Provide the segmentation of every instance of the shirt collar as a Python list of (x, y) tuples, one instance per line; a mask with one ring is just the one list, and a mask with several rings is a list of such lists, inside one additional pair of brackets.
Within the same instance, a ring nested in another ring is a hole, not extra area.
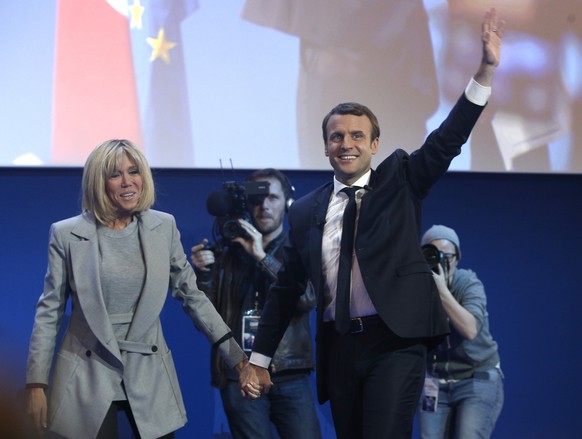
[[(352, 186), (358, 186), (362, 187), (367, 186), (370, 180), (371, 174), (371, 169), (370, 169), (355, 182)], [(334, 175), (333, 181), (334, 185), (334, 194), (336, 195), (343, 189), (348, 186), (338, 181)]]

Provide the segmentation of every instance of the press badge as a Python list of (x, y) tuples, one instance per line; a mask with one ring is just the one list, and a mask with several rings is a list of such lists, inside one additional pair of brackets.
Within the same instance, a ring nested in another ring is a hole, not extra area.
[(252, 350), (259, 323), (260, 315), (244, 315), (242, 318), (242, 345), (243, 350), (246, 354), (250, 354)]
[(435, 412), (438, 404), (439, 382), (437, 378), (426, 376), (424, 383), (422, 401), (421, 410), (425, 412)]

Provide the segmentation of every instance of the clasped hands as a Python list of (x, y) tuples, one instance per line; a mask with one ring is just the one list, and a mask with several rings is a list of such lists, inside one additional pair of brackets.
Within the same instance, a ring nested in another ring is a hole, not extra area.
[(267, 369), (250, 363), (248, 363), (240, 370), (239, 383), (242, 396), (253, 400), (260, 398), (263, 393), (267, 394), (273, 384), (270, 378), (270, 375)]

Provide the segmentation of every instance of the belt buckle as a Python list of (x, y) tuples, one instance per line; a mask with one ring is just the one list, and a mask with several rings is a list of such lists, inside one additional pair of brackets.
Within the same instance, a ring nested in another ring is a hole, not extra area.
[(360, 333), (364, 331), (364, 327), (363, 323), (362, 318), (359, 317), (355, 318), (354, 318), (350, 321), (352, 322), (352, 326), (355, 324), (359, 325), (354, 329), (351, 330), (351, 333), (354, 334)]

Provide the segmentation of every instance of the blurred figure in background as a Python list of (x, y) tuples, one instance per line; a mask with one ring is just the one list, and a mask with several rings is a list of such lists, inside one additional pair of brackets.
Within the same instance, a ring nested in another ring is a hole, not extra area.
[[(438, 91), (428, 19), (422, 0), (297, 0), (290, 2), (283, 0), (247, 0), (242, 13), (243, 18), (256, 24), (276, 29), (298, 37), (300, 42), (300, 62), (296, 102), (298, 151), (302, 169), (327, 169), (328, 163), (321, 150), (321, 117), (339, 102), (365, 102), (368, 107), (373, 109), (383, 129), (390, 133), (390, 143), (395, 148), (405, 148), (422, 144), (427, 132), (426, 121), (438, 108)], [(382, 161), (391, 150), (378, 151), (377, 161)]]

